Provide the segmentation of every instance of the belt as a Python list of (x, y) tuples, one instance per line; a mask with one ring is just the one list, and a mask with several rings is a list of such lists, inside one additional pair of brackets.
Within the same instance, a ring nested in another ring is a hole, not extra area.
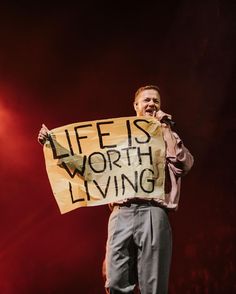
[(140, 205), (149, 206), (159, 207), (163, 209), (167, 212), (168, 212), (168, 209), (165, 207), (164, 207), (156, 201), (152, 200), (154, 199), (149, 200), (138, 198), (134, 198), (136, 199), (129, 199), (126, 201), (122, 203), (113, 203), (113, 206), (124, 207), (131, 207), (132, 204)]

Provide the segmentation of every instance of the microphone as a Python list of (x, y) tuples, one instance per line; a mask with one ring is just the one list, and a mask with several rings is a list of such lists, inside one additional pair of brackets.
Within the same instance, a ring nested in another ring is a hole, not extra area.
[(171, 120), (169, 117), (165, 116), (161, 119), (161, 121), (159, 122), (164, 123), (170, 126), (171, 128), (175, 126), (176, 125), (175, 121)]

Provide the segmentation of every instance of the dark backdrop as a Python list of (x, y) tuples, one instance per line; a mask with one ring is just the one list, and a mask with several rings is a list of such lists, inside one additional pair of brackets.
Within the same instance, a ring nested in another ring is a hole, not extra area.
[(183, 182), (179, 210), (170, 217), (173, 230), (174, 247), (170, 281), (170, 294), (197, 293), (236, 293), (235, 234), (235, 139), (236, 119), (234, 111), (235, 97), (236, 1), (210, 0), (191, 1), (187, 0), (163, 1), (85, 1), (75, 5), (69, 2), (57, 3), (37, 1), (1, 1), (0, 8), (0, 173), (1, 178), (0, 193), (0, 293), (7, 294), (104, 294), (101, 266), (104, 255), (106, 236), (106, 226), (109, 213), (108, 207), (81, 208), (61, 216), (51, 191), (45, 169), (42, 147), (37, 143), (37, 136), (42, 122), (52, 128), (79, 121), (134, 115), (132, 104), (133, 94), (138, 87), (147, 84), (158, 84), (161, 89), (163, 110), (172, 114), (177, 124), (177, 131), (195, 158), (195, 165)]

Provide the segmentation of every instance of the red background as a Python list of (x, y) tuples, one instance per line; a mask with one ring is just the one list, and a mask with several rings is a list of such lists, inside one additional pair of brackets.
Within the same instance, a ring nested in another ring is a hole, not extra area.
[(1, 179), (0, 194), (0, 294), (72, 294), (76, 293), (95, 294), (104, 293), (101, 266), (104, 256), (107, 220), (109, 215), (108, 207), (81, 208), (61, 216), (51, 191), (45, 169), (42, 147), (37, 143), (38, 132), (43, 122), (50, 128), (80, 121), (134, 115), (132, 104), (133, 94), (138, 87), (147, 84), (158, 84), (161, 89), (163, 110), (172, 114), (177, 124), (177, 131), (195, 157), (195, 165), (183, 182), (179, 211), (170, 216), (173, 232), (174, 246), (170, 282), (170, 294), (195, 293), (236, 293), (235, 234), (235, 160), (234, 156), (236, 123), (234, 110), (235, 102), (236, 2), (232, 1), (201, 0), (197, 1), (135, 1), (132, 6), (130, 1), (93, 2), (88, 0), (82, 4), (30, 2), (18, 1), (22, 3), (1, 2), (0, 13), (0, 175)]

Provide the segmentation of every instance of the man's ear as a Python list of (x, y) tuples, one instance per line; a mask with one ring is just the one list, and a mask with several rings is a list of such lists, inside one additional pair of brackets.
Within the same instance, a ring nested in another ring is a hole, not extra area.
[(137, 110), (137, 104), (139, 104), (135, 101), (134, 100), (133, 105), (136, 112)]

